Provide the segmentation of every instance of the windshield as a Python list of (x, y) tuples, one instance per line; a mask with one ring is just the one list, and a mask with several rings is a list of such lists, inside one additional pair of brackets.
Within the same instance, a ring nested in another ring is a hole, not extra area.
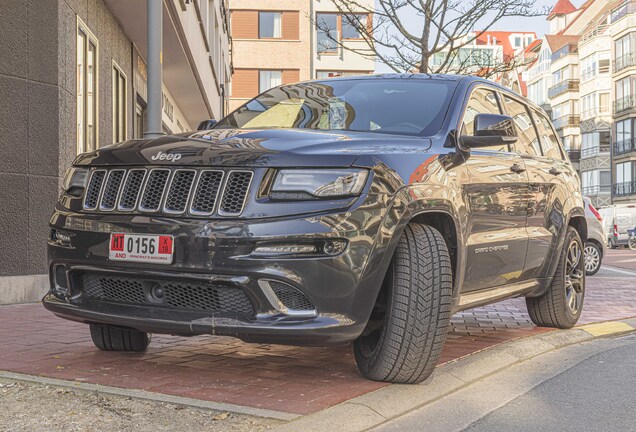
[(232, 128), (253, 129), (294, 128), (318, 130), (334, 130), (357, 131), (429, 136), (439, 131), (457, 82), (453, 81), (429, 79), (355, 79), (304, 83), (274, 88), (253, 99), (226, 117), (217, 124), (216, 128)]

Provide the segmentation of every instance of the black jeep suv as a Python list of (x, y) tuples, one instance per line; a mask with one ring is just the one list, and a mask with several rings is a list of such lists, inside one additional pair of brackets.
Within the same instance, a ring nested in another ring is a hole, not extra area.
[(417, 75), (381, 75), (308, 82), (274, 88), (251, 100), (209, 130), (152, 139), (127, 141), (78, 156), (65, 178), (62, 194), (49, 223), (50, 288), (43, 305), (61, 317), (89, 324), (93, 341), (102, 350), (143, 351), (149, 343), (149, 333), (235, 336), (246, 341), (304, 345), (353, 344), (358, 365), (366, 378), (411, 384), (429, 377), (441, 352), (452, 313), (511, 297), (525, 295), (531, 319), (538, 325), (562, 328), (573, 327), (581, 313), (585, 288), (583, 246), (587, 233), (579, 181), (545, 112), (523, 98), (491, 82), (473, 77)]

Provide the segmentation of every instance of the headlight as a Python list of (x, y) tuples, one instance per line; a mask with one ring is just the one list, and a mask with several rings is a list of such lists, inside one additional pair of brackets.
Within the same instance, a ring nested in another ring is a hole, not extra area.
[(367, 179), (368, 171), (359, 169), (283, 169), (278, 172), (272, 186), (270, 196), (275, 199), (308, 199), (358, 196), (361, 192)]
[(68, 192), (79, 188), (83, 189), (86, 187), (88, 178), (88, 169), (83, 168), (71, 167), (66, 172), (63, 182), (63, 191)]

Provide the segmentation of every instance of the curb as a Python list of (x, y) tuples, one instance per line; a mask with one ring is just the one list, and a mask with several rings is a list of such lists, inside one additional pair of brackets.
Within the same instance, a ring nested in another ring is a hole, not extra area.
[(192, 407), (233, 413), (285, 421), (291, 421), (300, 417), (300, 415), (272, 410), (244, 406), (217, 402), (207, 401), (184, 397), (169, 395), (141, 390), (122, 388), (51, 378), (4, 371), (0, 371), (0, 378), (11, 380), (66, 388), (82, 392), (86, 392), (132, 398), (157, 402), (167, 403)]
[(354, 432), (363, 431), (427, 405), (455, 392), (466, 386), (509, 367), (557, 349), (603, 337), (630, 333), (636, 331), (636, 318), (585, 325), (568, 330), (557, 330), (519, 339), (486, 349), (440, 366), (434, 372), (430, 379), (420, 385), (407, 385), (395, 384), (355, 398), (313, 414), (307, 415), (276, 428), (276, 432), (295, 432), (301, 430), (305, 432), (336, 430), (340, 432)]

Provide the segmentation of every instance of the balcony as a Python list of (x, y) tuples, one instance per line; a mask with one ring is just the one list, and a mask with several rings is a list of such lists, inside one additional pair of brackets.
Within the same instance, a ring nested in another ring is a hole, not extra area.
[(626, 111), (636, 108), (636, 95), (630, 95), (621, 98), (614, 101), (614, 108), (613, 110), (615, 115), (620, 113)]
[(592, 186), (586, 186), (582, 187), (582, 193), (587, 196), (594, 195), (609, 194), (611, 191), (611, 185), (594, 185)]
[(613, 151), (614, 155), (619, 155), (628, 153), (636, 149), (636, 139), (632, 137), (632, 138), (615, 142), (613, 145)]
[(578, 44), (576, 43), (565, 44), (564, 46), (553, 53), (552, 52), (551, 58), (552, 62), (553, 62), (567, 55), (573, 54), (577, 54), (578, 52)]
[(579, 79), (567, 79), (553, 86), (548, 89), (548, 98), (552, 99), (564, 93), (569, 92), (578, 92), (579, 88)]
[(614, 196), (622, 196), (634, 194), (636, 193), (636, 180), (634, 180), (629, 182), (617, 183), (613, 185), (614, 191)]
[(580, 116), (577, 114), (570, 114), (568, 115), (562, 116), (558, 118), (553, 120), (554, 127), (558, 130), (568, 127), (578, 127), (580, 124)]
[(617, 73), (629, 67), (636, 66), (636, 55), (633, 53), (628, 53), (618, 57), (614, 60), (613, 73)]
[(585, 111), (581, 112), (580, 116), (582, 121), (585, 120), (598, 117), (605, 118), (611, 117), (611, 113), (610, 106), (603, 106), (599, 107), (594, 107)]
[(581, 36), (581, 42), (585, 42), (594, 38), (601, 35), (605, 34), (609, 27), (609, 25), (605, 24), (601, 24), (603, 25), (598, 25), (596, 26), (591, 30), (585, 33)]
[(600, 153), (609, 152), (611, 146), (607, 145), (603, 145), (605, 146), (597, 146), (589, 148), (585, 148), (581, 150), (581, 158), (590, 158), (595, 156), (599, 154)]
[(627, 1), (617, 8), (612, 11), (610, 17), (610, 23), (614, 24), (613, 23), (619, 20), (628, 14), (636, 12), (636, 2), (632, 1)]

